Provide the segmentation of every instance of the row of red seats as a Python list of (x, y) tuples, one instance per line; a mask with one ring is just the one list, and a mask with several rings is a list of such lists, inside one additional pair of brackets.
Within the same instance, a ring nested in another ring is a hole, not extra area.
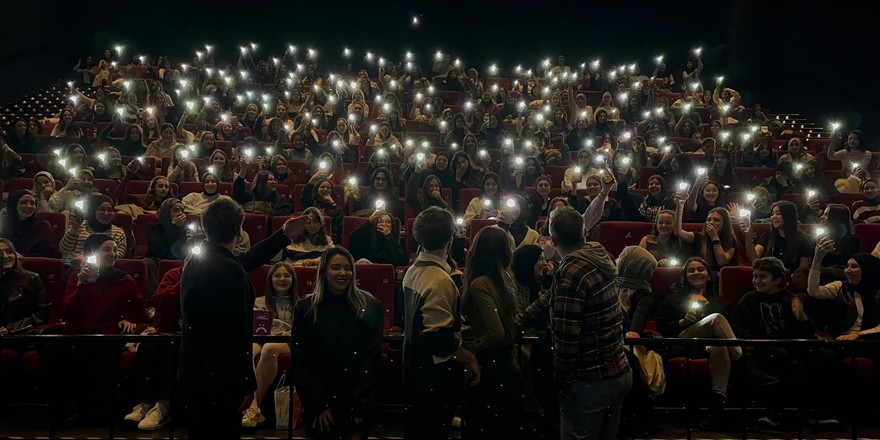
[[(356, 280), (358, 287), (369, 292), (381, 302), (384, 316), (384, 330), (386, 334), (400, 332), (400, 328), (393, 325), (395, 309), (395, 267), (385, 264), (357, 264), (356, 269), (357, 275)], [(46, 290), (48, 300), (55, 305), (47, 326), (60, 326), (60, 307), (56, 306), (61, 304), (65, 295), (66, 283), (64, 276), (64, 266), (61, 260), (57, 259), (23, 257), (21, 261), (24, 268), (39, 274)], [(135, 279), (142, 295), (147, 296), (147, 264), (141, 259), (117, 259), (116, 267), (127, 272)], [(318, 272), (313, 268), (296, 267), (297, 289), (300, 299), (313, 291)], [(250, 279), (257, 297), (263, 296), (265, 292), (266, 279), (271, 266), (265, 265), (249, 273)], [(22, 372), (33, 374), (39, 371), (39, 355), (37, 351), (27, 351), (22, 354)], [(120, 356), (120, 371), (124, 374), (132, 374), (135, 370), (136, 352), (123, 352)], [(184, 264), (182, 260), (162, 260), (159, 266), (159, 279), (168, 271)], [(0, 360), (4, 368), (12, 367), (19, 354), (4, 348)], [(280, 366), (285, 370), (289, 364), (289, 360)]]

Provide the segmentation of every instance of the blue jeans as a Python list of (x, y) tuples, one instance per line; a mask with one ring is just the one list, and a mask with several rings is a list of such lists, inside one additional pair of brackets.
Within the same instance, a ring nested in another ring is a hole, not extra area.
[(632, 386), (632, 374), (631, 370), (615, 378), (596, 381), (586, 381), (576, 380), (571, 383), (570, 389), (559, 391), (560, 425), (560, 435), (562, 440), (611, 439), (616, 438), (624, 398)]

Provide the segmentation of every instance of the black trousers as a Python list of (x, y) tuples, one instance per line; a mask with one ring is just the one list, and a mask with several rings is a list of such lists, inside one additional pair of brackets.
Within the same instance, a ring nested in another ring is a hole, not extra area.
[(451, 427), (451, 422), (455, 414), (455, 407), (462, 397), (464, 386), (464, 365), (458, 362), (448, 361), (439, 364), (412, 366), (405, 374), (405, 391), (407, 405), (404, 438), (410, 440), (444, 440), (448, 439)]
[(184, 409), (187, 420), (186, 426), (189, 440), (214, 439), (240, 439), (242, 414), (239, 410), (244, 396), (238, 396), (215, 394), (211, 395), (209, 391), (201, 393), (191, 390), (192, 395), (187, 398)]

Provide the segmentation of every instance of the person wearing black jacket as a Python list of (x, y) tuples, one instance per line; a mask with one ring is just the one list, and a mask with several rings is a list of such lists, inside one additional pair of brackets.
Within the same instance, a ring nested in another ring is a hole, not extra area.
[(191, 439), (237, 438), (241, 427), (242, 414), (249, 406), (256, 386), (252, 354), (254, 290), (246, 273), (266, 263), (287, 245), (292, 237), (300, 235), (304, 226), (304, 217), (296, 217), (285, 222), (284, 227), (253, 247), (248, 253), (237, 258), (232, 254), (244, 220), (244, 213), (240, 206), (229, 200), (214, 201), (201, 215), (201, 224), (207, 238), (186, 261), (181, 280), (181, 304), (182, 334), (178, 375), (184, 406), (188, 412), (188, 434)]
[(366, 439), (378, 411), (378, 392), (381, 368), (381, 354), (383, 323), (382, 305), (375, 297), (357, 287), (354, 259), (343, 247), (331, 247), (323, 253), (319, 263), (315, 289), (310, 295), (297, 302), (294, 311), (291, 339), (291, 357), (297, 360), (291, 366), (291, 375), (303, 405), (307, 438), (327, 438)]
[(399, 224), (391, 214), (384, 210), (377, 210), (359, 227), (352, 233), (349, 239), (349, 249), (355, 260), (365, 259), (374, 264), (391, 264), (395, 266), (406, 266), (409, 260), (401, 249), (398, 239), (400, 235)]
[(185, 226), (186, 218), (184, 204), (179, 200), (172, 197), (162, 202), (157, 212), (158, 224), (147, 225), (147, 233), (148, 245), (146, 257), (158, 259), (181, 259), (183, 255), (183, 248), (187, 238)]

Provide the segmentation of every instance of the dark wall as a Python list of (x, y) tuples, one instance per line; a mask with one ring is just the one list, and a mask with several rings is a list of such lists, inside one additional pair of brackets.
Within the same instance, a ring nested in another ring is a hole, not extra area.
[[(872, 102), (878, 91), (874, 73), (880, 63), (869, 31), (876, 26), (865, 4), (853, 2), (828, 3), (747, 1), (611, 2), (508, 2), (470, 3), (430, 2), (416, 9), (408, 2), (359, 2), (352, 4), (325, 2), (171, 2), (167, 1), (99, 2), (54, 2), (13, 0), (5, 2), (5, 26), (0, 26), (3, 44), (0, 50), (0, 102), (6, 102), (60, 77), (68, 77), (77, 58), (87, 54), (100, 55), (102, 48), (125, 41), (128, 52), (191, 57), (196, 47), (208, 42), (227, 48), (225, 54), (233, 59), (240, 44), (253, 39), (275, 48), (262, 47), (258, 53), (277, 52), (289, 42), (321, 48), (321, 63), (336, 63), (343, 45), (354, 48), (359, 59), (367, 48), (399, 60), (407, 48), (416, 52), (423, 67), (429, 67), (431, 54), (438, 48), (452, 53), (482, 68), (495, 61), (508, 72), (518, 63), (535, 67), (539, 59), (564, 53), (572, 65), (599, 56), (605, 66), (638, 60), (641, 70), (651, 70), (653, 56), (663, 52), (672, 68), (682, 66), (692, 47), (703, 46), (707, 84), (718, 74), (726, 75), (728, 84), (744, 92), (747, 103), (759, 102), (772, 111), (801, 113), (822, 124), (830, 117), (843, 117), (848, 127), (860, 126), (870, 139), (878, 139), (871, 127), (880, 123), (880, 114)], [(412, 27), (411, 16), (421, 15), (421, 25)]]

